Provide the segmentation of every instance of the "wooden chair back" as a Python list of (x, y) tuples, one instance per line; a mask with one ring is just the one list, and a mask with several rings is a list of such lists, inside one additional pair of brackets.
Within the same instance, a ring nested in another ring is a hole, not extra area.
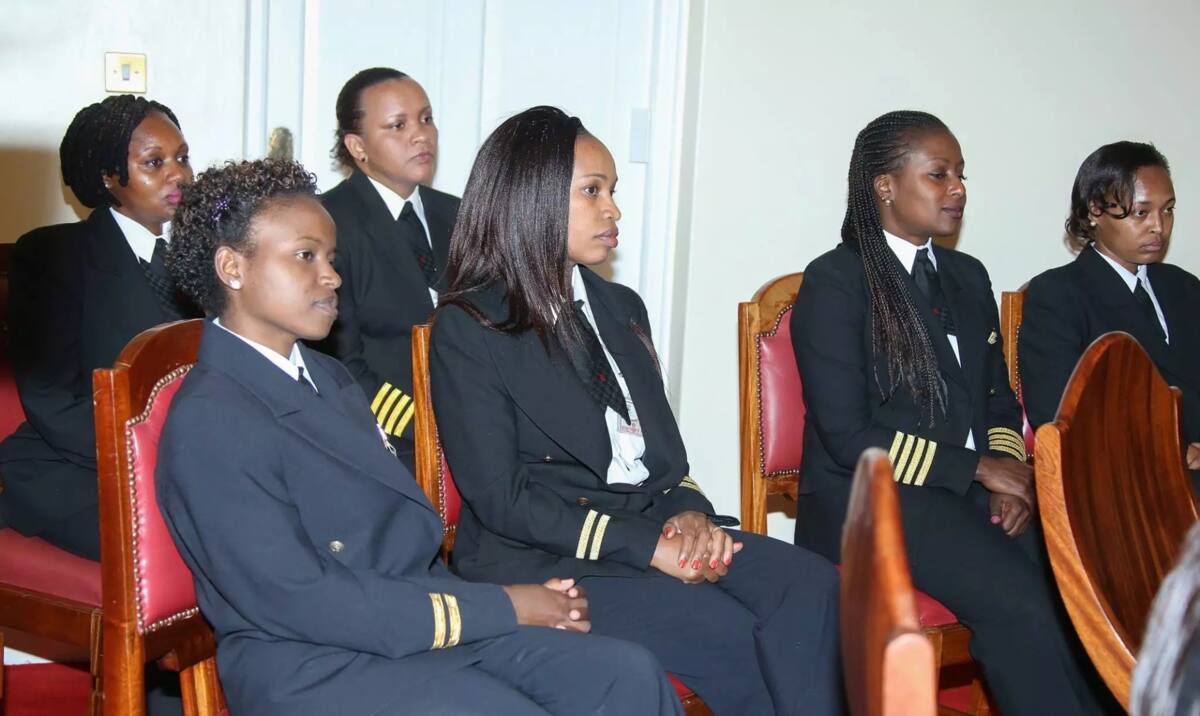
[(767, 534), (767, 498), (773, 494), (784, 494), (796, 500), (803, 443), (805, 411), (801, 381), (791, 340), (790, 315), (803, 278), (803, 273), (792, 273), (770, 280), (747, 302), (740, 303), (738, 309), (741, 472), (741, 529), (760, 534)]
[(891, 466), (886, 452), (872, 447), (863, 453), (856, 468), (842, 539), (841, 607), (840, 611), (843, 666), (850, 711), (853, 716), (932, 716), (936, 711), (937, 681), (933, 646), (924, 635), (919, 622), (915, 594), (904, 545), (899, 504)]
[(1023, 310), (1024, 288), (1016, 291), (1004, 291), (1001, 295), (1000, 308), (1001, 330), (1003, 338), (1003, 351), (1007, 369), (1009, 382), (1013, 392), (1020, 396), (1020, 389), (1019, 371), (1017, 360), (1017, 351), (1019, 332), (1023, 317)]
[(217, 716), (226, 707), (217, 677), (213, 632), (197, 608), (192, 575), (181, 558), (159, 510), (155, 494), (155, 472), (158, 442), (171, 402), (197, 355), (204, 321), (198, 319), (161, 325), (140, 333), (126, 346), (111, 369), (97, 369), (93, 374), (98, 461), (101, 544), (103, 714), (115, 716), (145, 713), (144, 663), (156, 659), (162, 667), (179, 671), (186, 713)]
[(1042, 426), (1037, 432), (1035, 468), (1040, 513), (1054, 574), (1075, 628), (1101, 676), (1123, 705), (1128, 706), (1131, 674), (1155, 593), (1173, 564), (1184, 537), (1197, 518), (1190, 480), (1184, 465), (1179, 418), (1179, 390), (1168, 386), (1136, 339), (1124, 333), (1108, 333), (1097, 339), (1082, 356), (1067, 386), (1055, 421)]
[(431, 323), (414, 326), (412, 333), (412, 349), (415, 454), (416, 480), (442, 519), (444, 529), (442, 556), (449, 563), (452, 555), (461, 509), (461, 496), (454, 482), (441, 445), (432, 404), (429, 369), (429, 346)]

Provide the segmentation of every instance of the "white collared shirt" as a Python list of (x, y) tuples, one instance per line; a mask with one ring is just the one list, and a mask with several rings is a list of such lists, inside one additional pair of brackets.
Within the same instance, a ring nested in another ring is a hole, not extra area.
[[(130, 247), (137, 258), (146, 263), (151, 262), (157, 238), (159, 238), (139, 223), (121, 213), (111, 206), (109, 210)], [(169, 244), (170, 238), (170, 222), (163, 224), (163, 237)]]
[[(932, 239), (928, 238), (924, 244), (919, 246), (892, 234), (884, 230), (884, 235), (888, 245), (906, 271), (911, 275), (918, 251), (923, 248), (928, 250), (928, 256), (935, 269), (937, 269), (937, 259), (933, 247)], [(948, 341), (957, 360), (961, 366), (962, 361), (957, 336), (953, 335), (947, 335)], [(969, 449), (975, 449), (975, 442), (973, 436), (973, 431), (969, 430), (965, 446)]]
[[(417, 186), (408, 198), (404, 198), (383, 184), (368, 176), (367, 178), (377, 191), (383, 200), (394, 221), (398, 220), (405, 204), (411, 203), (414, 211), (425, 231), (426, 238), (432, 250), (431, 233), (426, 219), (420, 192), (420, 186)], [(434, 307), (438, 302), (438, 293), (432, 288), (428, 288)], [(446, 267), (438, 267), (443, 270)]]
[(574, 298), (582, 301), (583, 313), (595, 334), (614, 373), (626, 405), (630, 420), (628, 425), (612, 407), (605, 406), (605, 420), (610, 440), (612, 458), (607, 471), (607, 482), (640, 485), (649, 477), (649, 471), (643, 463), (645, 443), (637, 413), (626, 382), (620, 367), (604, 343), (595, 321), (586, 287), (579, 266), (572, 268), (572, 290)]
[(1160, 305), (1150, 283), (1146, 265), (1138, 265), (1136, 274), (1129, 271), (1123, 266), (1093, 246), (1092, 249), (1111, 266), (1127, 285), (1131, 293), (1135, 291), (1138, 280), (1140, 280), (1151, 299), (1158, 320), (1166, 338), (1166, 341), (1169, 345), (1169, 331)]
[(293, 380), (298, 381), (301, 369), (304, 369), (304, 378), (314, 390), (318, 390), (305, 365), (298, 342), (293, 343), (290, 356), (286, 358), (272, 349), (245, 337), (227, 328), (221, 324), (219, 318), (212, 320), (214, 324), (239, 339), (264, 356), (274, 365), (287, 374)]

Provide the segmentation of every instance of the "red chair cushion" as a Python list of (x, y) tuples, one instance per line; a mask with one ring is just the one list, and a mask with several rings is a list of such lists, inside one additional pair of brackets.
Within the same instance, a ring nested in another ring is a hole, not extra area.
[(0, 440), (13, 433), (25, 419), (14, 376), (11, 367), (6, 360), (0, 358)]
[(127, 432), (131, 477), (131, 496), (134, 519), (134, 568), (139, 600), (139, 632), (144, 633), (155, 628), (159, 623), (195, 611), (196, 599), (192, 574), (180, 556), (158, 508), (154, 479), (159, 438), (171, 403), (186, 373), (185, 369), (176, 371), (157, 387), (144, 414), (132, 420)]
[(0, 585), (11, 585), (25, 590), (43, 593), (98, 607), (101, 602), (101, 580), (99, 563), (71, 554), (36, 537), (25, 537), (11, 529), (1, 529), (0, 534)]
[(442, 484), (442, 495), (443, 521), (446, 528), (456, 527), (460, 519), (461, 507), (461, 496), (455, 484), (443, 451), (439, 447), (440, 473)]
[(956, 616), (947, 608), (938, 601), (923, 592), (916, 591), (916, 604), (920, 625), (925, 628), (954, 625), (959, 622)]
[(674, 674), (668, 673), (669, 679), (677, 694), (681, 701), (683, 701), (694, 696), (695, 695), (693, 691), (679, 680)]
[(789, 307), (780, 314), (774, 334), (758, 334), (757, 339), (759, 370), (759, 402), (761, 434), (761, 467), (765, 476), (797, 472), (801, 463), (805, 412), (801, 381), (791, 340), (790, 317), (792, 309)]

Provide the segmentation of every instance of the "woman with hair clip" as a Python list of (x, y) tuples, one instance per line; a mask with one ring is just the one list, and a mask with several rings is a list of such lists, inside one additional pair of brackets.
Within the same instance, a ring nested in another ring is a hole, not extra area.
[(807, 410), (795, 541), (837, 562), (855, 461), (867, 447), (889, 448), (899, 493), (906, 545), (915, 585), (946, 605), (972, 630), (971, 652), (983, 668), (990, 690), (1004, 714), (1097, 714), (1091, 692), (1066, 635), (1030, 523), (1036, 500), (1021, 440), (1021, 410), (1007, 382), (997, 310), (988, 274), (977, 259), (933, 244), (931, 238), (958, 234), (966, 201), (964, 162), (957, 139), (939, 119), (923, 112), (899, 111), (875, 119), (858, 134), (850, 162), (847, 206), (840, 244), (807, 266), (790, 322)]
[(0, 523), (92, 560), (100, 559), (92, 370), (110, 366), (130, 339), (155, 324), (199, 315), (195, 308), (174, 290), (163, 259), (170, 236), (168, 225), (180, 200), (182, 186), (192, 179), (188, 147), (174, 113), (163, 104), (129, 94), (108, 97), (77, 112), (59, 146), (63, 179), (80, 203), (92, 210), (86, 221), (40, 228), (21, 237), (14, 248), (10, 277), (11, 352), (18, 390), (27, 421), (0, 444)]
[(374, 421), (364, 394), (340, 362), (304, 347), (300, 341), (324, 339), (338, 313), (335, 226), (316, 198), (314, 177), (293, 162), (264, 160), (208, 169), (186, 193), (179, 211), (170, 264), (177, 281), (214, 319), (204, 326), (198, 359), (175, 396), (158, 446), (157, 493), (168, 527), (195, 579), (199, 607), (216, 631), (220, 674), (233, 714), (679, 714), (679, 705), (661, 667), (645, 649), (615, 640), (590, 638), (586, 595), (571, 579), (548, 578), (543, 584), (471, 584), (452, 575), (437, 556), (443, 532), (439, 518)]
[(455, 553), (455, 568), (468, 579), (541, 581), (551, 575), (573, 577), (588, 590), (593, 632), (644, 644), (718, 714), (837, 714), (841, 707), (837, 631), (837, 580), (832, 566), (814, 555), (770, 539), (726, 528), (737, 521), (717, 515), (694, 478), (659, 372), (644, 304), (633, 290), (606, 281), (588, 268), (603, 263), (618, 243), (615, 163), (607, 148), (575, 119), (552, 107), (535, 107), (506, 120), (482, 145), (468, 182), (448, 266), (449, 292), (443, 296), (431, 337), (431, 378), (435, 415), (448, 462), (464, 500)]
[(356, 73), (342, 88), (336, 100), (337, 130), (332, 156), (350, 176), (321, 198), (337, 226), (339, 241), (338, 270), (342, 278), (339, 319), (322, 349), (343, 361), (370, 399), (373, 414), (410, 471), (414, 466), (411, 342), (411, 327), (428, 320), (444, 287), (443, 277), (459, 198), (430, 188), (437, 160), (438, 134), (429, 98), (419, 83), (405, 73), (389, 68), (371, 68)]
[(1045, 272), (1031, 280), (1026, 292), (1018, 350), (1023, 400), (1032, 426), (1053, 421), (1064, 390), (1079, 358), (1095, 339), (1111, 330), (1128, 332), (1140, 342), (1168, 383), (1179, 387), (1183, 394), (1181, 417), (1187, 464), (1200, 490), (1200, 323), (1195, 319), (1200, 302), (1200, 279), (1179, 267), (1163, 262), (1170, 244), (1176, 200), (1167, 159), (1150, 144), (1124, 141), (1100, 147), (1085, 159), (1076, 176), (1072, 190), (1070, 214), (1065, 225), (1068, 239), (1079, 255), (1071, 263)]

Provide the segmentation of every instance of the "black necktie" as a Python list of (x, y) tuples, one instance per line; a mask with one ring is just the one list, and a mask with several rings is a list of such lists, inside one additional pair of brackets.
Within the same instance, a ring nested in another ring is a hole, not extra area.
[(1166, 336), (1155, 309), (1153, 301), (1145, 287), (1140, 277), (1136, 281), (1136, 286), (1133, 293), (1135, 300), (1146, 317), (1148, 321), (1152, 324), (1159, 338), (1165, 342)]
[(168, 246), (164, 238), (157, 236), (150, 263), (141, 261), (146, 278), (160, 305), (171, 321), (184, 317), (178, 301), (176, 289), (165, 264), (165, 257)]
[(424, 227), (416, 213), (411, 202), (406, 202), (397, 220), (397, 224), (407, 224), (407, 229), (402, 231), (410, 243), (411, 248), (424, 277), (428, 287), (435, 288), (438, 280), (438, 267), (427, 235)]
[(934, 315), (939, 319), (947, 336), (956, 335), (955, 327), (952, 316), (942, 291), (937, 271), (929, 256), (929, 249), (921, 248), (917, 252), (912, 271), (912, 275), (915, 283), (931, 307)]
[(298, 373), (297, 382), (314, 394), (319, 393), (313, 383), (305, 377), (305, 370), (303, 366), (298, 366)]
[(572, 356), (572, 364), (591, 396), (599, 405), (612, 408), (628, 424), (630, 420), (626, 400), (598, 337), (592, 328), (583, 310), (583, 300), (578, 300), (572, 303), (582, 331), (584, 354)]

